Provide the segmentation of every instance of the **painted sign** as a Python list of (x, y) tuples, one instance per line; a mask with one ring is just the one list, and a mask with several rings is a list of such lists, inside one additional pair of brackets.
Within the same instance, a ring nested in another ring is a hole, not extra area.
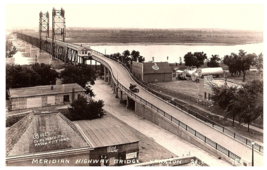
[(156, 64), (151, 67), (155, 70), (159, 70), (159, 68), (156, 63), (154, 63)]
[(127, 153), (126, 155), (126, 159), (138, 158), (137, 157), (137, 152), (133, 152), (131, 153)]
[(116, 146), (109, 146), (111, 147), (107, 147), (107, 151), (108, 153), (113, 152), (118, 152), (118, 150)]
[(63, 135), (51, 135), (51, 133), (49, 132), (45, 132), (43, 133), (36, 133), (33, 135), (33, 139), (34, 145), (35, 147), (47, 145), (51, 145), (59, 143), (70, 140), (69, 138)]

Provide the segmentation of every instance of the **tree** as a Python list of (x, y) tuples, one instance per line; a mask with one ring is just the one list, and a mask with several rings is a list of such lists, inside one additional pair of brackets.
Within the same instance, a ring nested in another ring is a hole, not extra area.
[(129, 59), (130, 61), (129, 55), (130, 57), (130, 51), (129, 50), (125, 50), (123, 53), (122, 60), (123, 63), (128, 63)]
[(132, 61), (137, 61), (139, 59), (140, 53), (141, 52), (137, 51), (133, 50), (131, 53), (132, 59)]
[(263, 68), (263, 55), (261, 52), (258, 56), (257, 54), (256, 57), (254, 59), (253, 65), (255, 65), (258, 70), (264, 69)]
[(235, 101), (236, 97), (234, 94), (236, 93), (237, 89), (238, 88), (234, 86), (230, 87), (224, 86), (219, 86), (215, 84), (212, 84), (211, 86), (213, 93), (213, 94), (211, 97), (211, 98), (215, 103), (217, 105), (226, 112), (225, 118), (226, 117), (231, 117), (233, 121), (233, 127), (234, 125), (234, 121), (239, 112), (235, 112), (234, 110), (235, 109), (231, 110), (232, 108), (228, 106)]
[(184, 57), (185, 65), (188, 66), (197, 66), (195, 67), (200, 68), (198, 67), (204, 64), (204, 60), (207, 59), (206, 53), (202, 52), (195, 52), (194, 54), (190, 52), (188, 52)]
[(63, 68), (64, 69), (60, 74), (60, 78), (62, 79), (62, 83), (76, 83), (83, 87), (84, 89), (88, 84), (89, 83), (90, 85), (94, 85), (94, 82), (96, 79), (95, 71), (88, 65), (84, 64), (72, 65), (65, 64)]
[(17, 51), (18, 51), (15, 46), (14, 47), (12, 41), (7, 40), (6, 43), (6, 58), (10, 58), (13, 57), (14, 53), (15, 55)]
[(219, 87), (215, 85), (212, 85), (213, 94), (212, 99), (218, 106), (226, 111), (226, 113), (225, 117), (232, 117), (233, 119), (233, 127), (234, 125), (234, 120), (237, 116), (238, 117), (240, 122), (243, 122), (248, 124), (248, 132), (249, 130), (249, 124), (256, 119), (261, 116), (263, 119), (263, 82), (262, 82), (258, 80), (255, 80), (250, 83), (242, 85), (240, 88), (234, 87), (227, 87), (223, 86)]
[[(36, 64), (28, 66), (18, 65), (11, 65), (7, 64), (6, 67), (6, 90), (9, 90), (9, 88), (27, 87), (31, 86), (46, 85), (50, 85), (50, 82), (55, 82), (56, 78), (58, 77), (58, 73), (55, 70), (51, 69), (50, 65), (41, 64)], [(8, 94), (6, 94), (6, 98), (8, 99)]]
[(65, 115), (71, 120), (90, 120), (103, 117), (104, 113), (103, 107), (104, 105), (104, 101), (102, 100), (95, 101), (91, 100), (90, 102), (87, 102), (86, 98), (82, 96), (81, 96), (71, 104), (72, 108), (70, 108), (70, 115)]
[(51, 68), (51, 65), (48, 65), (43, 63), (39, 64), (40, 63), (36, 63), (32, 65), (32, 68), (40, 77), (39, 81), (38, 79), (38, 84), (43, 85), (47, 85), (51, 83), (54, 84), (56, 84), (56, 79), (59, 75), (58, 74), (55, 70)]
[(207, 66), (210, 67), (219, 67), (219, 61), (221, 60), (218, 55), (212, 55), (212, 58), (207, 62)]
[(237, 72), (239, 76), (242, 71), (243, 73), (243, 82), (244, 82), (246, 78), (246, 73), (248, 69), (249, 71), (251, 64), (252, 66), (255, 60), (256, 55), (254, 54), (245, 54), (247, 53), (243, 50), (239, 50), (239, 51), (238, 55), (234, 53), (230, 53), (232, 54), (228, 56), (229, 55), (224, 56), (223, 63), (227, 65), (229, 67), (229, 71), (233, 77), (233, 74), (237, 75)]
[(145, 61), (145, 57), (141, 56), (138, 57), (138, 62), (140, 62), (140, 63)]

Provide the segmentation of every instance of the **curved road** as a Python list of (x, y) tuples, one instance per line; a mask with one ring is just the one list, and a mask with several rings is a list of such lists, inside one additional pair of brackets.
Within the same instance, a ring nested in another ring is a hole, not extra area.
[[(153, 104), (167, 113), (186, 124), (211, 139), (215, 142), (226, 148), (241, 157), (247, 159), (245, 160), (251, 161), (252, 157), (252, 153), (251, 149), (237, 141), (221, 133), (216, 130), (184, 113), (162, 101), (156, 97), (152, 95), (137, 84), (140, 92), (135, 94), (137, 95)], [(120, 64), (108, 58), (102, 56), (94, 52), (93, 51), (93, 55), (102, 59), (108, 63), (112, 69), (113, 74), (116, 78), (118, 73), (118, 78), (120, 83), (127, 88), (130, 83), (137, 83), (132, 80), (130, 76), (124, 67)], [(254, 151), (254, 166), (263, 166), (263, 155), (258, 153), (259, 152)]]

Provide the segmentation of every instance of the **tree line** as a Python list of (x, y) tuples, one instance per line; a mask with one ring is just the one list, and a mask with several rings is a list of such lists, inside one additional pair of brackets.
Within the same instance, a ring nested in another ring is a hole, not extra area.
[(135, 51), (134, 49), (131, 53), (129, 50), (125, 50), (122, 54), (118, 53), (111, 54), (109, 55), (104, 55), (107, 57), (112, 59), (123, 63), (127, 65), (128, 67), (131, 63), (132, 64), (133, 61), (138, 62), (136, 61), (140, 62), (144, 62), (145, 61), (145, 57), (141, 56), (139, 51)]
[(263, 82), (258, 80), (253, 80), (252, 82), (238, 86), (231, 86), (229, 87), (225, 85), (226, 86), (211, 85), (213, 93), (211, 97), (212, 100), (222, 109), (226, 112), (225, 118), (226, 117), (231, 117), (233, 121), (233, 127), (234, 125), (234, 121), (237, 117), (239, 121), (240, 122), (247, 123), (248, 125), (248, 132), (249, 130), (249, 126), (252, 122), (260, 117), (263, 119)]
[(198, 68), (202, 65), (203, 65), (205, 60), (209, 60), (207, 62), (207, 66), (210, 67), (220, 67), (219, 63), (221, 62), (226, 65), (227, 65), (231, 74), (231, 76), (240, 76), (242, 72), (243, 74), (243, 83), (246, 79), (246, 73), (250, 68), (252, 66), (256, 66), (258, 70), (262, 69), (263, 67), (263, 54), (256, 55), (255, 53), (251, 54), (246, 54), (248, 53), (243, 50), (239, 50), (239, 54), (233, 53), (229, 55), (225, 55), (223, 59), (220, 58), (219, 55), (214, 55), (209, 59), (207, 59), (207, 57), (206, 53), (202, 52), (197, 52), (193, 53), (189, 52), (184, 56), (185, 66), (190, 66), (188, 67), (194, 66)]

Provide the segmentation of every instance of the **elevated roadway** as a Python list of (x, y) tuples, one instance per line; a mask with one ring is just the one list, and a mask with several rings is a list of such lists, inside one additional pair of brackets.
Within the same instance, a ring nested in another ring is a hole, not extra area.
[[(250, 162), (252, 158), (252, 149), (222, 133), (209, 126), (198, 120), (184, 113), (161, 100), (145, 90), (139, 85), (137, 85), (139, 89), (139, 93), (135, 93), (135, 94), (154, 105), (161, 109), (175, 118), (179, 120), (203, 134), (207, 137), (211, 139), (215, 142), (226, 148), (246, 160)], [(99, 58), (105, 61), (109, 65), (112, 70), (113, 75), (117, 78), (118, 75), (118, 80), (125, 88), (129, 87), (130, 83), (137, 84), (131, 77), (126, 69), (119, 63), (112, 60), (101, 55), (96, 52), (93, 52), (93, 57)], [(254, 151), (254, 166), (263, 166), (263, 154)]]

